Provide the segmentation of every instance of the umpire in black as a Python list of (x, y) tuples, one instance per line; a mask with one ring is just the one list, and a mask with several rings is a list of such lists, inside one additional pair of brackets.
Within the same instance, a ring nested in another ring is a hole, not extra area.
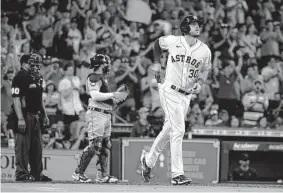
[[(43, 58), (37, 54), (30, 54), (21, 56), (21, 69), (14, 78), (12, 82), (12, 89), (14, 121), (15, 145), (16, 167), (16, 181), (51, 181), (50, 178), (42, 174), (43, 167), (42, 162), (42, 156), (41, 121), (42, 120), (44, 124), (50, 124), (42, 102), (43, 86), (42, 88), (43, 79), (39, 72)], [(30, 166), (30, 173), (28, 170), (28, 163)]]

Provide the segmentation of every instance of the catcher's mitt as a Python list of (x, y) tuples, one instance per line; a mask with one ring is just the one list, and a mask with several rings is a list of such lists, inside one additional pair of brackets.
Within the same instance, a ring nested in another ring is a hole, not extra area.
[(130, 91), (127, 85), (126, 84), (122, 84), (117, 90), (116, 92), (122, 92), (126, 93), (127, 97), (126, 96), (125, 100), (116, 102), (116, 106), (117, 104), (118, 106), (125, 102), (129, 97), (130, 93)]

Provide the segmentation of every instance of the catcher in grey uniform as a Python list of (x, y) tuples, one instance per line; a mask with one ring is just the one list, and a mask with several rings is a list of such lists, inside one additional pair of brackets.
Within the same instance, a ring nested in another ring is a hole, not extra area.
[(107, 174), (107, 163), (110, 147), (111, 149), (111, 143), (110, 139), (111, 133), (111, 114), (114, 105), (118, 105), (123, 102), (127, 99), (129, 93), (127, 87), (124, 85), (115, 92), (111, 92), (107, 82), (107, 76), (110, 70), (110, 58), (106, 55), (101, 54), (97, 54), (89, 61), (91, 62), (90, 67), (95, 71), (88, 75), (86, 86), (88, 92), (91, 97), (89, 101), (88, 109), (85, 116), (86, 126), (88, 133), (89, 145), (84, 149), (78, 166), (72, 176), (74, 180), (82, 182), (91, 182), (91, 179), (87, 177), (84, 173), (91, 160), (94, 155), (98, 155), (98, 161), (97, 165), (99, 166), (96, 177), (95, 181), (101, 183), (114, 183), (119, 180), (115, 177), (111, 176)]

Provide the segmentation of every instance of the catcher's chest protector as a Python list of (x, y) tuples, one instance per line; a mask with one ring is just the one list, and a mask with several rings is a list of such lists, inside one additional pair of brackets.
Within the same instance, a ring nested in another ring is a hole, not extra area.
[[(99, 77), (100, 81), (101, 79), (102, 84), (100, 88), (100, 92), (103, 93), (109, 93), (111, 92), (110, 87), (109, 87), (107, 82), (105, 81), (107, 81), (103, 75), (99, 75), (94, 73), (90, 73), (88, 77), (92, 76), (90, 75), (94, 75), (98, 77)], [(113, 102), (113, 100), (111, 99), (109, 99), (102, 102), (110, 105), (114, 105)]]

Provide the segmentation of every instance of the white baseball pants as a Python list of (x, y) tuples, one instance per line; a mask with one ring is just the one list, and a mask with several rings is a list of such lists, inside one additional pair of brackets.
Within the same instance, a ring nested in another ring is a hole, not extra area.
[(146, 156), (146, 164), (151, 168), (153, 168), (157, 160), (159, 155), (163, 150), (167, 143), (170, 141), (171, 161), (171, 166), (172, 178), (184, 174), (183, 165), (182, 148), (182, 144), (185, 131), (185, 117), (187, 113), (190, 103), (191, 95), (185, 95), (178, 92), (170, 88), (171, 85), (166, 85), (165, 83), (159, 86), (159, 88), (161, 105), (165, 113), (165, 121), (162, 130), (157, 137), (154, 142), (149, 152)]

